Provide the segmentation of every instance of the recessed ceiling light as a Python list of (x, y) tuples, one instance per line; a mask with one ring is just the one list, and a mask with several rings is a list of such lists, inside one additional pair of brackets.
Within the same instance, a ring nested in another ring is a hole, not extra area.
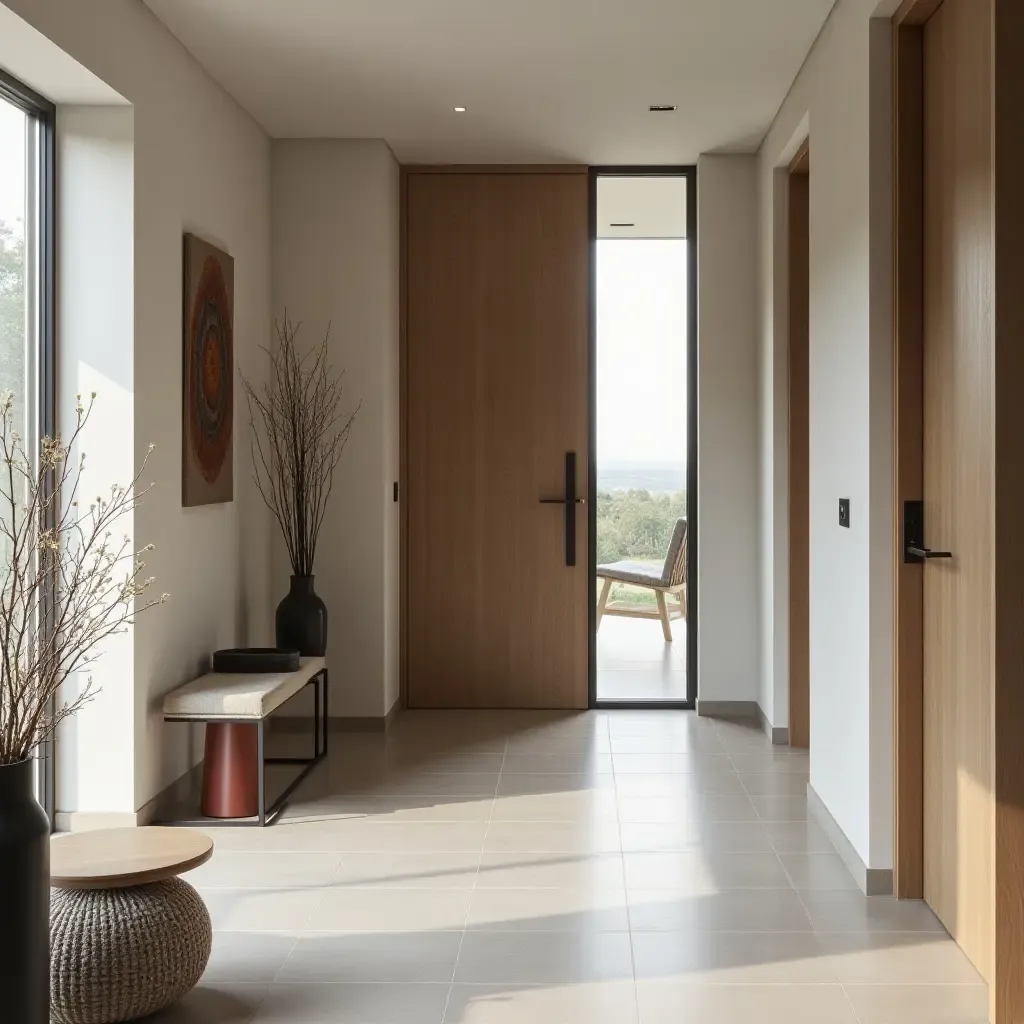
[(463, 113), (467, 112), (467, 108), (463, 106), (455, 106), (453, 110), (457, 113)]

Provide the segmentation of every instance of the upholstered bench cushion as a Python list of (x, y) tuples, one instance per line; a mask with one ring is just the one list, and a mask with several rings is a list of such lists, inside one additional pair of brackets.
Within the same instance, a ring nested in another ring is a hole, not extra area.
[(163, 715), (171, 717), (207, 720), (222, 718), (250, 718), (257, 720), (264, 718), (304, 687), (314, 675), (325, 667), (324, 658), (302, 658), (298, 672), (288, 673), (240, 674), (209, 673), (167, 694), (164, 699)]
[(597, 576), (621, 582), (652, 586), (660, 586), (665, 583), (661, 566), (631, 561), (621, 561), (597, 566)]

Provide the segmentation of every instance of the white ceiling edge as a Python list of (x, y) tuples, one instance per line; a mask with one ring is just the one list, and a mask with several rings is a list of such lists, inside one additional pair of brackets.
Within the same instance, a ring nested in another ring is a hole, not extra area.
[[(143, 0), (211, 76), (274, 138), (381, 138), (404, 164), (564, 163), (590, 165), (693, 164), (702, 153), (756, 153), (833, 5), (833, 0), (519, 0), (514, 4), (483, 0)], [(677, 104), (674, 114), (649, 114), (651, 103)]]

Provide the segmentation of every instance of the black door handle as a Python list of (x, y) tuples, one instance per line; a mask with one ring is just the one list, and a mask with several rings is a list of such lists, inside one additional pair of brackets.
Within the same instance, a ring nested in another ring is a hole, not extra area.
[(571, 567), (576, 566), (576, 513), (575, 506), (584, 503), (584, 499), (576, 496), (576, 452), (570, 451), (565, 453), (565, 485), (564, 498), (539, 498), (541, 504), (559, 504), (564, 506), (565, 512), (565, 565)]
[(907, 554), (911, 555), (920, 560), (935, 559), (949, 559), (953, 557), (951, 552), (945, 551), (934, 551), (930, 549), (913, 546), (908, 546), (906, 549)]
[(924, 502), (920, 501), (904, 501), (903, 512), (903, 560), (905, 564), (921, 563), (933, 559), (950, 559), (954, 556), (948, 551), (935, 551), (924, 546)]

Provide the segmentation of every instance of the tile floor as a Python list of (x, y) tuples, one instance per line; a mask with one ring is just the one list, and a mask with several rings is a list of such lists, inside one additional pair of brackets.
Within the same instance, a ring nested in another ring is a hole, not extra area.
[(564, 714), (407, 712), (389, 737), (333, 734), (331, 757), (288, 810), (286, 820), (268, 829), (217, 829), (215, 857), (189, 876), (209, 904), (215, 927), (214, 952), (202, 984), (174, 1009), (155, 1018), (161, 1024), (817, 1024), (980, 1024), (987, 1020), (987, 992), (975, 972), (924, 905), (861, 896), (820, 828), (805, 815), (806, 756), (769, 746), (759, 731), (679, 711)]
[(660, 623), (656, 620), (604, 617), (597, 635), (597, 693), (600, 700), (658, 701), (686, 699), (686, 622), (680, 619), (672, 620), (673, 644), (664, 640)]

